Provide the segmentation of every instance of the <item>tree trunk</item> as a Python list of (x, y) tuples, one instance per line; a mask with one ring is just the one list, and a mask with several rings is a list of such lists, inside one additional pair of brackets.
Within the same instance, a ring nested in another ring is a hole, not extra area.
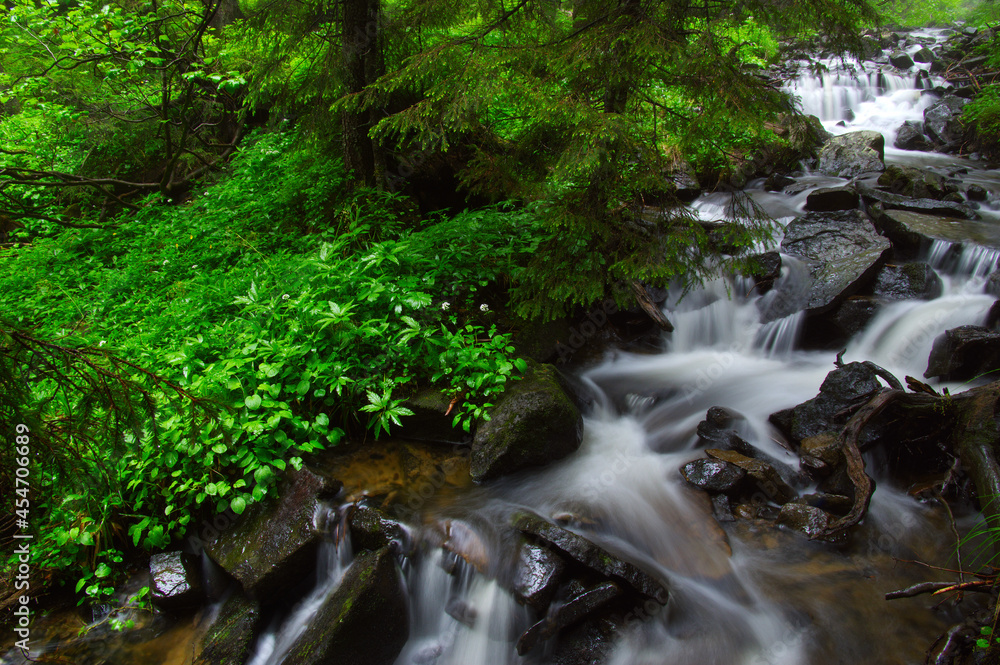
[[(384, 73), (384, 64), (381, 45), (380, 0), (345, 0), (343, 20), (343, 54), (347, 92), (351, 94), (359, 93)], [(374, 124), (372, 110), (359, 111), (348, 109), (342, 112), (343, 145), (345, 164), (358, 180), (367, 185), (376, 184), (378, 174), (384, 170), (379, 163), (377, 147), (369, 136), (369, 131)]]

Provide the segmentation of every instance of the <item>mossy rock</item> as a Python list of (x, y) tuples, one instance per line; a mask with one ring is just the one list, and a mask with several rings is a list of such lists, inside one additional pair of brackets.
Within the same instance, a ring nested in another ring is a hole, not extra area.
[(470, 473), (478, 483), (528, 468), (541, 466), (569, 455), (578, 448), (582, 440), (582, 416), (577, 407), (561, 386), (557, 369), (551, 365), (534, 365), (523, 379), (510, 386), (490, 413), (490, 420), (481, 424), (478, 428), (473, 442)]
[(234, 594), (227, 599), (222, 606), (217, 617), (202, 639), (200, 653), (194, 661), (195, 665), (227, 665), (246, 662), (250, 654), (260, 623), (261, 616), (259, 604), (239, 594)]
[(396, 659), (409, 637), (408, 605), (400, 573), (391, 550), (387, 547), (374, 552), (363, 552), (355, 560), (340, 585), (321, 606), (305, 631), (294, 644), (283, 661), (283, 665), (391, 665)]

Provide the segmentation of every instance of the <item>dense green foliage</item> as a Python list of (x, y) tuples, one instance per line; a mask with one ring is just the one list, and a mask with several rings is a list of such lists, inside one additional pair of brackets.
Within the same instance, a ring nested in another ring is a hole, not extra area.
[[(481, 307), (481, 290), (510, 272), (535, 246), (532, 217), (526, 212), (485, 211), (461, 215), (414, 232), (401, 230), (399, 197), (343, 187), (345, 175), (339, 160), (292, 147), (292, 135), (271, 133), (240, 154), (229, 177), (185, 205), (151, 205), (116, 230), (72, 230), (19, 249), (4, 262), (18, 267), (0, 274), (0, 304), (14, 331), (30, 329), (34, 346), (19, 343), (18, 332), (0, 348), (0, 365), (21, 406), (4, 415), (4, 423), (30, 422), (36, 437), (36, 496), (48, 498), (34, 505), (45, 567), (92, 570), (119, 557), (123, 535), (133, 546), (162, 547), (181, 534), (204, 507), (240, 511), (265, 495), (277, 474), (306, 454), (337, 443), (347, 430), (360, 437), (368, 426), (378, 436), (408, 412), (399, 403), (407, 391), (434, 381), (462, 397), (456, 418), (467, 427), (524, 364), (510, 358), (509, 335), (498, 333)], [(122, 393), (101, 401), (104, 386), (93, 376), (94, 390), (82, 390), (72, 375), (98, 371), (79, 364), (83, 357), (106, 369), (107, 387)], [(45, 340), (56, 340), (66, 359), (65, 378), (54, 377)], [(90, 425), (66, 435), (67, 416)], [(87, 582), (88, 593), (103, 593), (107, 588)], [(156, 378), (138, 367), (156, 368)]]
[[(769, 236), (769, 224), (749, 206), (720, 228), (705, 225), (677, 201), (677, 178), (695, 174), (706, 186), (740, 179), (762, 150), (789, 151), (789, 139), (774, 132), (792, 111), (789, 100), (761, 69), (775, 57), (780, 36), (817, 31), (848, 50), (859, 45), (860, 27), (878, 17), (866, 0), (684, 3), (668, 0), (525, 0), (513, 5), (435, 0), (308, 0), (298, 3), (167, 0), (71, 1), (6, 5), (0, 25), (0, 313), (0, 369), (4, 446), (15, 423), (28, 423), (37, 442), (34, 517), (43, 567), (71, 574), (91, 598), (107, 594), (115, 567), (132, 549), (164, 547), (212, 510), (242, 510), (264, 497), (280, 472), (344, 438), (376, 437), (403, 421), (407, 393), (432, 385), (455, 398), (455, 425), (469, 429), (522, 367), (510, 343), (510, 314), (547, 319), (605, 299), (630, 300), (638, 282), (689, 284), (745, 260), (746, 249)], [(447, 214), (414, 202), (445, 188), (452, 197)], [(493, 204), (459, 212), (469, 193)]]

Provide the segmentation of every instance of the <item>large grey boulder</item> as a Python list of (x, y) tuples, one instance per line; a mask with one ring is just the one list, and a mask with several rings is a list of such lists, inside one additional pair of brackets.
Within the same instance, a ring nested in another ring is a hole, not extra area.
[(375, 552), (364, 552), (358, 556), (345, 574), (343, 581), (317, 611), (315, 616), (282, 661), (283, 665), (392, 665), (409, 637), (408, 603), (402, 580), (393, 555), (387, 547)]
[(885, 169), (884, 158), (884, 138), (881, 133), (870, 130), (862, 130), (833, 137), (820, 149), (818, 170), (827, 175), (846, 178), (852, 178), (861, 174), (871, 172), (880, 172)]
[(889, 165), (878, 179), (878, 185), (895, 194), (920, 199), (930, 199), (941, 200), (947, 195), (958, 191), (956, 187), (946, 182), (942, 176), (927, 170), (909, 166)]
[(937, 377), (947, 381), (966, 381), (1000, 369), (1000, 334), (984, 327), (968, 325), (948, 330), (935, 339), (928, 361), (928, 367), (924, 375), (927, 378)]
[[(809, 283), (802, 293), (801, 302), (784, 305), (793, 311), (804, 309), (814, 313), (828, 311), (869, 282), (883, 263), (883, 256), (890, 248), (890, 242), (879, 234), (866, 214), (857, 210), (836, 212), (809, 213), (792, 221), (786, 229), (781, 246), (782, 251), (803, 261), (808, 267)], [(778, 318), (777, 312), (765, 312), (765, 318)]]
[(961, 219), (975, 219), (979, 217), (978, 213), (967, 205), (947, 200), (937, 200), (926, 198), (914, 198), (881, 190), (861, 187), (859, 191), (864, 199), (869, 202), (879, 202), (886, 210), (901, 210)]
[(891, 239), (893, 245), (897, 250), (916, 251), (936, 240), (954, 243), (972, 243), (1000, 249), (1000, 227), (980, 221), (966, 220), (902, 210), (886, 210), (875, 217), (881, 232)]
[(883, 300), (894, 301), (913, 299), (931, 300), (940, 296), (943, 290), (943, 282), (931, 266), (925, 263), (911, 263), (900, 265), (887, 265), (882, 268), (876, 277), (872, 293)]
[(959, 146), (964, 136), (964, 128), (960, 120), (962, 109), (968, 100), (950, 94), (924, 110), (924, 131), (939, 149), (951, 149)]
[(847, 210), (857, 208), (860, 203), (860, 197), (855, 188), (850, 186), (818, 188), (808, 194), (805, 206), (806, 211), (828, 211)]
[(320, 502), (336, 495), (341, 488), (341, 483), (304, 469), (291, 471), (275, 499), (263, 504), (255, 504), (237, 520), (233, 527), (204, 546), (208, 555), (225, 570), (242, 584), (245, 591), (253, 598), (268, 597), (301, 581), (314, 569), (319, 544), (323, 534), (315, 519)]
[(912, 121), (906, 121), (897, 129), (894, 147), (905, 150), (914, 150), (925, 151), (930, 149), (930, 143), (924, 135), (922, 125)]
[(892, 65), (900, 69), (909, 69), (914, 65), (914, 61), (910, 56), (910, 55), (903, 51), (897, 51), (889, 56), (889, 60)]
[(578, 448), (582, 440), (582, 414), (562, 387), (556, 368), (551, 365), (536, 365), (519, 381), (509, 386), (497, 404), (490, 412), (490, 420), (478, 426), (473, 443), (470, 472), (475, 481), (480, 482), (532, 467), (541, 466), (569, 455)]

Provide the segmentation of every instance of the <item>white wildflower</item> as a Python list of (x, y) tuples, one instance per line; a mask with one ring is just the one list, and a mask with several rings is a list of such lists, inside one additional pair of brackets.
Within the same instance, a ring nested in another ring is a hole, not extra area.
[(490, 311), (488, 304), (484, 303), (480, 305), (480, 311), (485, 313)]
[(450, 307), (450, 302), (446, 301), (445, 301), (441, 303), (441, 308), (442, 310), (447, 311)]
[(288, 300), (290, 297), (290, 295), (286, 293), (281, 296), (282, 300)]

